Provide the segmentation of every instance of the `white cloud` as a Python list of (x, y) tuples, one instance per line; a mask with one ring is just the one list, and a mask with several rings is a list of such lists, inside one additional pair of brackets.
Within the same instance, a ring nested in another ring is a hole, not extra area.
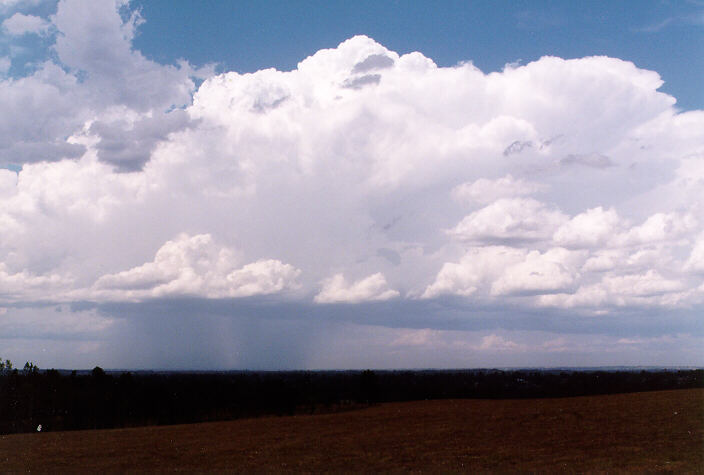
[(46, 35), (48, 32), (51, 25), (49, 22), (37, 16), (31, 15), (27, 15), (20, 13), (16, 13), (2, 22), (2, 27), (4, 31), (13, 36), (19, 36), (27, 34), (31, 34)]
[(613, 270), (620, 263), (625, 259), (624, 254), (621, 250), (600, 250), (592, 254), (586, 261), (582, 268), (582, 271), (587, 272), (601, 272)]
[(603, 282), (604, 287), (613, 295), (619, 295), (641, 297), (657, 296), (682, 290), (683, 286), (679, 281), (665, 279), (658, 272), (651, 269), (644, 274), (638, 275), (608, 276), (604, 277)]
[(527, 349), (524, 345), (520, 345), (499, 335), (491, 334), (483, 337), (480, 344), (477, 349), (483, 351), (518, 351)]
[[(207, 70), (197, 71), (184, 61), (177, 66), (156, 64), (131, 48), (131, 42), (140, 19), (136, 12), (124, 22), (116, 10), (125, 2), (70, 0), (61, 0), (51, 23), (58, 32), (54, 49), (58, 62), (48, 61), (38, 67), (33, 74), (14, 80), (0, 81), (0, 109), (6, 112), (0, 119), (0, 163), (20, 163), (78, 158), (84, 153), (84, 147), (68, 142), (66, 138), (80, 132), (86, 124), (97, 123), (93, 132), (104, 138), (99, 156), (123, 169), (139, 169), (147, 159), (156, 141), (166, 139), (166, 130), (173, 130), (175, 114), (163, 114), (167, 109), (190, 104), (195, 85), (191, 77), (207, 74)], [(3, 22), (3, 28), (11, 34), (46, 33), (49, 23), (38, 17), (17, 13)], [(116, 116), (146, 130), (127, 134), (114, 125)], [(119, 144), (114, 139), (116, 133), (124, 134)]]
[(546, 294), (564, 292), (572, 287), (579, 276), (577, 271), (583, 259), (581, 255), (561, 248), (556, 248), (543, 253), (532, 251), (526, 255), (523, 261), (507, 267), (496, 281), (491, 286), (492, 295), (529, 294)]
[(72, 277), (55, 273), (39, 275), (31, 273), (26, 270), (22, 270), (18, 272), (12, 272), (5, 263), (0, 262), (0, 303), (10, 303), (18, 301), (36, 301), (51, 300), (57, 297), (60, 291), (64, 291), (68, 290), (73, 282)]
[(140, 300), (151, 298), (174, 296), (196, 296), (210, 298), (223, 298), (242, 297), (275, 293), (297, 287), (295, 280), (301, 272), (292, 266), (273, 259), (257, 261), (238, 268), (238, 260), (232, 249), (217, 247), (209, 234), (190, 236), (183, 234), (175, 239), (167, 242), (158, 250), (153, 261), (131, 269), (114, 274), (108, 274), (101, 277), (94, 284), (91, 297), (112, 300)]
[(685, 264), (685, 271), (692, 271), (702, 273), (704, 273), (704, 234), (699, 236)]
[(639, 226), (635, 226), (619, 237), (619, 240), (626, 245), (655, 243), (669, 240), (673, 240), (695, 230), (697, 223), (695, 218), (690, 214), (683, 214), (674, 212), (668, 213), (659, 212), (654, 214), (647, 218), (645, 222)]
[[(266, 256), (280, 256), (280, 264), (295, 261), (304, 295), (331, 273), (384, 276), (424, 298), (453, 294), (491, 299), (569, 291), (596, 283), (600, 273), (633, 273), (676, 263), (699, 228), (701, 210), (647, 206), (619, 207), (619, 198), (599, 193), (600, 206), (584, 206), (580, 197), (590, 192), (573, 193), (573, 180), (579, 180), (582, 191), (612, 179), (624, 184), (633, 178), (625, 167), (565, 167), (559, 163), (566, 156), (601, 152), (619, 165), (630, 155), (647, 164), (654, 160), (648, 147), (629, 149), (642, 133), (670, 141), (676, 180), (685, 180), (689, 195), (697, 189), (691, 156), (699, 145), (692, 133), (701, 117), (670, 115), (669, 97), (656, 92), (659, 77), (614, 59), (596, 58), (566, 61), (551, 57), (489, 76), (469, 65), (441, 69), (418, 53), (401, 56), (362, 36), (304, 59), (293, 72), (267, 70), (249, 74), (228, 73), (207, 79), (195, 94), (192, 107), (164, 114), (158, 107), (188, 102), (189, 72), (152, 63), (130, 48), (138, 17), (120, 21), (110, 5), (91, 6), (92, 18), (78, 17), (72, 3), (64, 1), (57, 12), (60, 60), (88, 75), (84, 82), (50, 62), (30, 77), (6, 83), (13, 119), (5, 124), (5, 136), (13, 135), (17, 122), (21, 130), (5, 153), (28, 160), (81, 156), (52, 163), (25, 164), (16, 182), (8, 173), (0, 213), (6, 231), (0, 240), (12, 266), (35, 275), (75, 275), (77, 292), (99, 282), (91, 296), (137, 299), (190, 292), (202, 296), (236, 295), (217, 278), (208, 281), (205, 271), (170, 271), (143, 259), (178, 232), (205, 233), (242, 254), (230, 267), (233, 288), (247, 287), (237, 279), (253, 278), (258, 293), (282, 288), (274, 276), (287, 273)], [(620, 84), (609, 111), (621, 132), (606, 128), (587, 145), (581, 134), (564, 129), (567, 116), (579, 122), (582, 129), (593, 126), (591, 105), (604, 93), (589, 82), (603, 73), (605, 84)], [(93, 50), (111, 49), (112, 61), (145, 84), (145, 89), (130, 89), (102, 63), (93, 63)], [(563, 108), (523, 95), (504, 101), (517, 87), (559, 96)], [(165, 282), (143, 289), (119, 289), (120, 279), (146, 278), (152, 273)], [(349, 78), (379, 73), (380, 81), (353, 90), (344, 86)], [(113, 236), (127, 237), (134, 226), (145, 230), (145, 238), (127, 247)], [(110, 34), (94, 44), (86, 40), (99, 23)], [(174, 88), (160, 100), (148, 91), (164, 82)], [(356, 66), (371, 58), (389, 58), (368, 71)], [(20, 107), (30, 96), (40, 98), (30, 115)], [(36, 226), (49, 230), (56, 238), (49, 241), (35, 237)], [(115, 252), (104, 256), (98, 242), (115, 242)], [(445, 90), (447, 96), (428, 101), (427, 90)], [(633, 228), (633, 208), (649, 217)], [(468, 214), (461, 206), (467, 202), (486, 205)], [(378, 249), (392, 250), (394, 260), (385, 259)], [(567, 76), (572, 83), (547, 88)], [(586, 255), (552, 248), (585, 249)], [(38, 116), (45, 129), (29, 126)], [(66, 143), (54, 138), (73, 131)], [(137, 173), (117, 175), (111, 167)], [(642, 101), (637, 111), (631, 110), (632, 101)], [(701, 283), (679, 279), (686, 287)], [(540, 192), (541, 202), (526, 196)], [(382, 286), (379, 295), (395, 291)], [(459, 107), (470, 102), (482, 107)]]
[(432, 284), (426, 288), (422, 296), (427, 299), (445, 294), (491, 298), (515, 295), (520, 296), (559, 293), (572, 288), (579, 277), (579, 268), (584, 259), (583, 253), (569, 251), (561, 248), (555, 248), (543, 253), (507, 247), (483, 247), (472, 249), (466, 253), (458, 263), (445, 263)]
[(505, 269), (522, 261), (526, 255), (526, 251), (519, 249), (501, 246), (489, 246), (470, 249), (458, 263), (445, 263), (432, 284), (426, 288), (421, 297), (426, 298), (432, 298), (442, 295), (453, 294), (467, 296), (474, 294), (481, 288), (489, 288), (494, 281), (502, 274)]
[(123, 2), (115, 1), (61, 0), (52, 21), (59, 32), (55, 46), (56, 53), (63, 64), (76, 71), (83, 71), (86, 77), (83, 86), (94, 94), (94, 99), (104, 103), (126, 106), (138, 111), (147, 111), (152, 108), (166, 109), (172, 105), (181, 106), (189, 103), (194, 84), (189, 78), (193, 72), (188, 64), (182, 64), (177, 67), (159, 65), (147, 59), (139, 52), (130, 47), (140, 18), (136, 11), (124, 22), (116, 11)]
[(579, 307), (601, 308), (618, 307), (676, 307), (686, 303), (687, 292), (683, 283), (679, 281), (665, 278), (658, 271), (651, 269), (641, 274), (606, 275), (598, 283), (581, 286), (577, 291), (571, 294), (542, 295), (539, 300), (542, 305), (566, 308)]
[(546, 188), (542, 185), (515, 178), (510, 174), (495, 180), (484, 178), (471, 182), (460, 184), (452, 190), (453, 196), (460, 201), (465, 201), (483, 204), (488, 204), (502, 198), (510, 198), (533, 194)]
[(553, 239), (558, 245), (576, 248), (588, 248), (603, 245), (611, 238), (618, 227), (620, 221), (617, 212), (612, 208), (605, 210), (601, 207), (597, 207), (579, 214), (561, 226), (554, 234)]
[(490, 243), (500, 241), (518, 242), (538, 240), (548, 238), (557, 227), (567, 219), (563, 213), (533, 199), (501, 199), (465, 217), (455, 228), (450, 231), (451, 235), (463, 241), (484, 242)]
[(400, 295), (398, 291), (390, 289), (383, 274), (376, 273), (364, 278), (356, 281), (352, 283), (348, 283), (342, 274), (337, 274), (323, 281), (321, 290), (314, 298), (315, 302), (320, 303), (357, 303), (367, 301), (380, 301), (392, 299)]
[(295, 279), (300, 275), (301, 271), (288, 264), (285, 264), (278, 260), (269, 259), (254, 262), (232, 272), (226, 276), (229, 288), (226, 294), (229, 297), (239, 297), (264, 294), (270, 294), (280, 292), (286, 289), (294, 289), (298, 287)]

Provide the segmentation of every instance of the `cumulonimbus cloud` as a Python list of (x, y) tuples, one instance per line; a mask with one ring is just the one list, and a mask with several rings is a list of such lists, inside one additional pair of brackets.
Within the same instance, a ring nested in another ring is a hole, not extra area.
[[(29, 305), (38, 301), (37, 288), (61, 301), (129, 302), (192, 296), (203, 299), (230, 299), (263, 294), (314, 304), (386, 301), (389, 305), (456, 298), (460, 305), (538, 311), (545, 308), (618, 314), (625, 311), (653, 312), (668, 308), (699, 308), (704, 301), (704, 261), (702, 257), (704, 158), (704, 111), (679, 112), (673, 97), (658, 91), (662, 78), (625, 60), (600, 56), (566, 60), (553, 56), (488, 74), (468, 63), (442, 68), (421, 53), (397, 54), (367, 36), (356, 36), (304, 59), (291, 71), (264, 70), (244, 74), (153, 62), (131, 47), (139, 16), (119, 17), (115, 3), (62, 0), (51, 22), (57, 33), (54, 57), (25, 77), (0, 80), (0, 160), (13, 170), (0, 170), (0, 293), (4, 304)], [(80, 4), (90, 6), (90, 14), (78, 14)], [(197, 88), (195, 77), (206, 78)]]

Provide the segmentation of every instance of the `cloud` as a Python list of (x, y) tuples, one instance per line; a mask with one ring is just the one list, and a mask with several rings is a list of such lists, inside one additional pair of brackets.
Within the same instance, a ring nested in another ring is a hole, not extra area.
[(502, 246), (473, 247), (466, 253), (458, 263), (445, 263), (432, 284), (426, 288), (422, 295), (423, 298), (432, 298), (442, 295), (452, 294), (466, 296), (472, 295), (481, 288), (488, 289), (495, 280), (503, 273), (504, 269), (521, 262), (526, 256), (526, 252), (520, 249)]
[(533, 199), (513, 198), (503, 198), (467, 216), (449, 232), (452, 236), (463, 241), (486, 242), (529, 241), (543, 239), (550, 236), (554, 230), (564, 222), (566, 217), (563, 213)]
[(19, 7), (31, 7), (39, 4), (44, 0), (0, 0), (0, 13), (5, 13)]
[(639, 274), (605, 275), (601, 281), (595, 284), (581, 286), (576, 292), (569, 294), (544, 295), (539, 298), (540, 305), (553, 306), (564, 308), (587, 307), (604, 309), (611, 307), (677, 307), (685, 304), (687, 295), (683, 283), (676, 280), (666, 279), (656, 270), (650, 269), (646, 272)]
[(208, 298), (234, 298), (277, 293), (297, 286), (295, 281), (301, 271), (292, 266), (273, 259), (260, 260), (238, 268), (238, 262), (233, 251), (227, 248), (217, 248), (209, 234), (190, 236), (182, 234), (175, 239), (167, 242), (157, 251), (153, 261), (144, 264), (122, 272), (102, 276), (94, 283), (92, 295), (94, 298), (114, 300), (136, 300), (174, 296), (200, 296)]
[(363, 60), (355, 64), (351, 71), (353, 74), (362, 73), (367, 73), (365, 72), (381, 69), (386, 69), (394, 65), (394, 59), (384, 54), (371, 54)]
[(579, 269), (584, 258), (584, 254), (560, 248), (551, 249), (543, 253), (502, 246), (498, 247), (476, 247), (467, 252), (458, 263), (445, 263), (432, 284), (426, 288), (422, 296), (428, 298), (449, 294), (468, 296), (476, 294), (476, 298), (492, 299), (498, 297), (515, 295), (520, 296), (559, 293), (572, 288), (579, 276)]
[(337, 274), (324, 281), (321, 290), (314, 298), (315, 302), (320, 303), (355, 303), (367, 301), (381, 301), (390, 299), (400, 296), (399, 292), (389, 288), (385, 278), (381, 273), (376, 273), (364, 278), (356, 281), (351, 284), (347, 282), (342, 274)]
[(186, 129), (192, 125), (188, 113), (182, 110), (175, 110), (168, 113), (155, 112), (150, 116), (137, 117), (132, 121), (121, 118), (109, 122), (103, 121), (94, 121), (87, 132), (100, 138), (95, 146), (100, 160), (113, 165), (119, 171), (134, 171), (141, 170), (150, 159), (151, 153), (159, 142), (167, 140), (170, 134)]
[(673, 212), (671, 213), (656, 213), (648, 217), (641, 225), (633, 227), (618, 238), (625, 244), (647, 244), (676, 239), (696, 229), (697, 224), (695, 219), (692, 215)]
[[(190, 104), (195, 85), (191, 78), (208, 74), (208, 69), (197, 71), (184, 61), (176, 66), (153, 63), (131, 47), (131, 42), (141, 18), (135, 11), (124, 21), (117, 12), (123, 2), (94, 2), (78, 0), (63, 0), (58, 4), (56, 13), (51, 19), (57, 34), (53, 50), (56, 61), (49, 60), (35, 68), (32, 74), (18, 79), (0, 81), (0, 108), (6, 112), (0, 122), (0, 163), (22, 163), (80, 157), (86, 150), (66, 140), (92, 124), (105, 135), (100, 155), (120, 170), (135, 170), (143, 165), (155, 143), (166, 138), (168, 132), (176, 130), (177, 114), (165, 114), (167, 110)], [(17, 13), (3, 22), (3, 28), (11, 34), (46, 33), (50, 23), (38, 17)], [(115, 130), (126, 121), (146, 130)], [(111, 141), (119, 132), (124, 135), (120, 144)]]
[(620, 223), (618, 215), (613, 208), (605, 210), (601, 207), (597, 207), (588, 210), (575, 216), (558, 228), (553, 237), (554, 241), (563, 246), (577, 248), (595, 247), (603, 244), (607, 241), (612, 238)]
[(0, 333), (4, 339), (14, 339), (27, 338), (31, 339), (44, 338), (73, 339), (83, 340), (98, 337), (98, 338), (116, 324), (115, 319), (102, 315), (95, 308), (82, 311), (73, 311), (64, 305), (52, 306), (37, 308), (13, 308), (5, 309), (0, 320)]
[(632, 31), (642, 33), (658, 33), (671, 27), (678, 27), (691, 25), (698, 26), (704, 25), (704, 11), (695, 7), (700, 7), (703, 6), (699, 3), (693, 1), (688, 3), (696, 8), (689, 11), (691, 13), (667, 17), (657, 22), (649, 24), (641, 27), (631, 28)]
[(660, 21), (660, 22), (638, 28), (634, 28), (633, 31), (647, 33), (654, 33), (659, 32), (666, 28), (675, 22), (676, 18), (672, 17), (668, 17)]
[(536, 251), (529, 252), (522, 261), (505, 268), (502, 274), (491, 286), (491, 294), (496, 295), (509, 295), (513, 294), (522, 295), (561, 293), (571, 288), (574, 284), (577, 277), (576, 271), (581, 263), (580, 255), (573, 253), (561, 248), (556, 248), (543, 253)]
[(560, 160), (560, 163), (564, 165), (579, 165), (596, 168), (607, 168), (613, 166), (612, 160), (607, 156), (599, 154), (569, 154)]
[(485, 178), (481, 178), (473, 182), (464, 183), (455, 187), (452, 191), (453, 195), (457, 200), (477, 203), (482, 204), (488, 204), (503, 198), (511, 198), (534, 194), (544, 189), (546, 187), (537, 183), (528, 182), (522, 179), (516, 179), (510, 174), (495, 180)]
[(509, 155), (521, 153), (523, 150), (531, 148), (533, 145), (532, 141), (513, 141), (509, 146), (504, 149), (503, 154), (505, 156), (509, 156)]
[(697, 272), (704, 273), (704, 235), (700, 235), (689, 256), (685, 264), (685, 270)]
[(0, 58), (0, 75), (6, 75), (9, 70), (11, 66), (11, 60), (9, 57), (3, 56), (1, 57)]
[[(261, 348), (284, 342), (282, 328), (298, 335), (276, 355), (301, 362), (318, 358), (305, 349), (311, 344), (323, 354), (328, 337), (347, 349), (356, 341), (340, 329), (358, 325), (359, 339), (387, 326), (378, 346), (369, 346), (393, 360), (389, 342), (407, 341), (392, 347), (420, 362), (425, 347), (452, 357), (432, 361), (468, 361), (462, 352), (480, 351), (482, 340), (517, 351), (558, 351), (500, 331), (553, 331), (547, 341), (562, 349), (561, 333), (579, 334), (586, 349), (589, 335), (609, 335), (602, 347), (640, 332), (701, 334), (698, 315), (704, 302), (701, 243), (704, 207), (696, 198), (704, 192), (701, 130), (704, 129), (704, 111), (677, 112), (674, 98), (657, 90), (663, 83), (658, 73), (640, 69), (628, 61), (600, 56), (566, 60), (550, 56), (487, 75), (470, 63), (441, 68), (421, 53), (398, 54), (364, 35), (316, 52), (291, 70), (215, 73), (185, 63), (165, 66), (147, 58), (132, 45), (142, 19), (127, 3), (61, 0), (52, 21), (57, 34), (45, 38), (53, 54), (22, 77), (0, 79), (0, 302), (11, 309), (85, 304), (116, 324), (96, 327), (90, 341), (114, 361), (138, 361), (115, 343), (122, 337), (139, 340), (141, 355), (181, 357), (160, 332), (160, 315), (176, 315), (197, 341), (189, 354), (207, 365), (218, 359), (264, 365), (276, 358)], [(190, 343), (171, 331), (171, 339), (182, 349)], [(441, 331), (478, 331), (449, 337)], [(37, 322), (51, 317), (38, 309)]]
[(479, 350), (502, 351), (514, 351), (526, 348), (514, 342), (506, 339), (498, 335), (492, 334), (486, 336), (482, 338), (481, 343), (478, 347)]
[(37, 275), (24, 270), (18, 272), (14, 272), (8, 268), (7, 264), (0, 262), (0, 303), (9, 303), (19, 301), (41, 301), (54, 298), (60, 290), (68, 290), (73, 280), (70, 276), (61, 275), (57, 273), (45, 275)]
[(678, 291), (683, 288), (682, 284), (674, 280), (668, 280), (662, 277), (658, 272), (651, 269), (644, 274), (638, 275), (608, 276), (604, 278), (603, 283), (611, 294), (641, 297), (657, 296)]
[(377, 74), (369, 74), (353, 78), (349, 78), (344, 81), (343, 87), (353, 89), (360, 89), (368, 85), (374, 85), (379, 84), (381, 79), (381, 75)]
[(0, 160), (10, 163), (28, 163), (44, 161), (48, 159), (52, 160), (61, 159), (71, 159), (80, 157), (87, 150), (83, 145), (75, 143), (69, 143), (64, 141), (44, 142), (24, 142), (16, 141), (5, 148), (0, 148)]
[(31, 34), (46, 35), (50, 28), (50, 23), (42, 18), (32, 15), (27, 15), (20, 13), (16, 13), (3, 21), (2, 26), (3, 30), (12, 36), (21, 36), (27, 34)]

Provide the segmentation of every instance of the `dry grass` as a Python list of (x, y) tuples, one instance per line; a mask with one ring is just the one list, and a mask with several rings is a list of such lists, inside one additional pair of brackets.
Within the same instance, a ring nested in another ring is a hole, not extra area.
[(647, 471), (704, 472), (704, 390), (698, 389), (575, 398), (527, 400), (455, 400), (384, 404), (353, 412), (310, 416), (272, 417), (225, 422), (110, 430), (23, 434), (0, 436), (0, 466), (4, 470), (36, 471), (169, 470), (206, 471), (217, 470), (260, 471), (415, 471), (570, 472), (599, 471), (620, 472)]

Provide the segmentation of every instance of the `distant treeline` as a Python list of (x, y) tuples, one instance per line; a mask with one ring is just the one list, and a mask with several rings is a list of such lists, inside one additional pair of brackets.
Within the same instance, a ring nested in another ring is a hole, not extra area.
[(28, 362), (22, 370), (13, 369), (7, 362), (0, 364), (0, 434), (41, 430), (65, 430), (126, 427), (144, 425), (187, 423), (261, 416), (328, 412), (351, 409), (379, 402), (451, 398), (526, 398), (557, 397), (704, 387), (704, 370), (595, 371), (557, 370), (441, 370), (415, 371), (319, 371), (190, 373), (184, 372), (106, 372), (97, 366), (92, 372), (62, 372), (55, 370), (43, 370)]

